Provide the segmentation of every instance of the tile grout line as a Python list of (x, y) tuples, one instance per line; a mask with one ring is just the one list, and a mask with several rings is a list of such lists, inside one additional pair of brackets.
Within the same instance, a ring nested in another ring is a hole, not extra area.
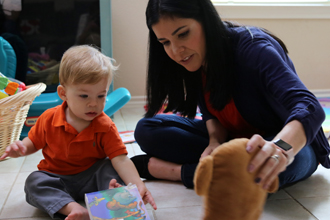
[[(125, 122), (123, 114), (121, 110), (119, 110), (121, 116), (125, 126), (125, 130), (129, 130), (127, 129), (126, 120)], [(153, 220), (158, 220), (157, 216), (156, 215), (155, 210), (151, 209), (152, 214), (153, 218)], [(133, 156), (136, 156), (136, 153), (132, 143), (129, 144), (133, 152)]]
[[(124, 118), (123, 114), (121, 110), (117, 111), (119, 112), (123, 122), (124, 123), (125, 131), (127, 131), (127, 126), (125, 121)], [(130, 146), (133, 152), (133, 156), (135, 156), (135, 152), (133, 147), (132, 144), (128, 143), (127, 145), (131, 145)], [(127, 148), (126, 144), (125, 145)]]
[(127, 126), (125, 121), (124, 118), (123, 114), (121, 110), (119, 110), (119, 112), (124, 123), (125, 130), (127, 130)]
[(315, 215), (302, 204), (287, 191), (288, 190), (282, 189), (295, 201), (305, 210), (317, 220), (319, 220)]
[[(128, 130), (127, 127), (126, 122), (125, 122), (123, 114), (121, 110), (119, 110), (119, 112), (124, 123), (125, 130), (127, 131)], [(132, 144), (132, 143), (127, 144), (130, 145), (131, 148), (133, 152), (133, 156), (137, 155), (136, 154), (136, 153)]]
[[(2, 213), (9, 197), (12, 191), (13, 187), (15, 184), (17, 180), (21, 170), (22, 170), (22, 168), (26, 159), (26, 156), (24, 156), (24, 159), (22, 163), (20, 168), (17, 173), (14, 181), (13, 182), (13, 183), (10, 188), (8, 193), (4, 201), (2, 208), (0, 210), (0, 217)], [(15, 158), (8, 158), (11, 159), (17, 159)]]
[(156, 215), (155, 210), (152, 209), (152, 211), (151, 209), (154, 220), (157, 220), (158, 219)]

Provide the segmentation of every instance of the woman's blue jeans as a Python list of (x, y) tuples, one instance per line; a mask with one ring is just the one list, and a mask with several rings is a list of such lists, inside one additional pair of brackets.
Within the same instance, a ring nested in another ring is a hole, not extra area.
[[(194, 174), (201, 155), (204, 150), (208, 145), (209, 141), (206, 125), (204, 121), (196, 119), (190, 119), (174, 115), (159, 114), (151, 118), (144, 118), (139, 121), (135, 130), (135, 139), (143, 151), (148, 155), (167, 161), (179, 164), (182, 164), (181, 177), (183, 184), (188, 188), (194, 188), (193, 180)], [(311, 146), (305, 146), (295, 157), (295, 159), (292, 164), (288, 166), (286, 170), (279, 175), (281, 189), (285, 186), (307, 178), (313, 174), (317, 168), (318, 164), (315, 154)]]

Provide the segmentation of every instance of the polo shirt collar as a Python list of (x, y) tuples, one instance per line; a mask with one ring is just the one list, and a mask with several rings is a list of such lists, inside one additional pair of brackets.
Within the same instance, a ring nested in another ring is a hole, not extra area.
[[(94, 133), (107, 132), (110, 130), (111, 124), (112, 122), (110, 118), (103, 111), (101, 114), (94, 119), (93, 120), (88, 127), (84, 129), (81, 133), (85, 133), (85, 129), (89, 131), (87, 132), (91, 134), (86, 136), (89, 136), (94, 137)], [(53, 126), (56, 127), (64, 126), (66, 131), (70, 133), (77, 134), (79, 133), (66, 121), (65, 111), (67, 107), (67, 102), (65, 101), (59, 106), (58, 106), (55, 112), (53, 120)]]
[(54, 127), (65, 126), (66, 121), (65, 110), (67, 106), (67, 102), (65, 101), (63, 101), (63, 103), (61, 105), (56, 107), (57, 108), (54, 114), (53, 123), (53, 125)]

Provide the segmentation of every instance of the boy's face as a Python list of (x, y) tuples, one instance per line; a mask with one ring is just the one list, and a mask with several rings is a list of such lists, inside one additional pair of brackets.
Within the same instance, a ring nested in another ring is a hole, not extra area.
[(110, 83), (108, 80), (105, 79), (95, 84), (87, 84), (67, 85), (59, 89), (59, 94), (62, 100), (66, 101), (68, 105), (68, 109), (66, 116), (68, 122), (90, 122), (96, 117), (101, 114), (104, 108), (107, 94)]

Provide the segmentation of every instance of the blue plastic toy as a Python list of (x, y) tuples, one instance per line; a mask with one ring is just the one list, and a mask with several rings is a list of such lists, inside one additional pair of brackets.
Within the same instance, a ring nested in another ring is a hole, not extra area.
[(4, 38), (0, 36), (0, 72), (6, 76), (11, 78), (15, 78), (16, 72), (16, 55), (14, 50), (10, 44)]

